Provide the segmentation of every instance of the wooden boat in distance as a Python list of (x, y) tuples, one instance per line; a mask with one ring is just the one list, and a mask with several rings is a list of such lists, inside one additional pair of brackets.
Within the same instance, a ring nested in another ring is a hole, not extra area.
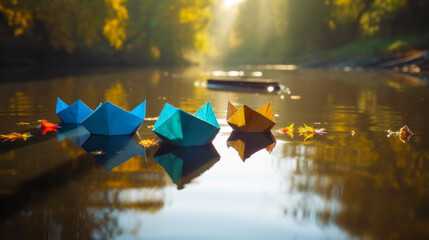
[(207, 80), (207, 87), (214, 89), (221, 89), (242, 90), (265, 91), (270, 92), (277, 91), (281, 90), (279, 82), (273, 80), (267, 79), (252, 78), (248, 78), (242, 77), (244, 78), (232, 78), (228, 79), (222, 78), (211, 78)]

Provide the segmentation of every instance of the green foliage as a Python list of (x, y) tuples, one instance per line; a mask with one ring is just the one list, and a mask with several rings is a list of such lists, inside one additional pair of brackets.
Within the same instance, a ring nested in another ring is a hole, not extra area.
[(226, 60), (232, 62), (244, 62), (249, 63), (261, 59), (282, 59), (282, 62), (289, 62), (299, 56), (309, 56), (322, 53), (334, 49), (339, 49), (334, 55), (344, 55), (356, 53), (369, 55), (384, 52), (402, 49), (407, 45), (416, 41), (407, 41), (390, 46), (401, 36), (423, 36), (429, 32), (425, 23), (429, 21), (429, 2), (421, 0), (305, 0), (298, 1), (292, 0), (269, 0), (265, 1), (247, 0), (241, 4), (233, 31), (234, 39), (240, 39), (231, 48), (230, 53), (226, 56)]
[[(206, 27), (211, 17), (210, 7), (213, 0), (65, 0), (0, 0), (0, 33), (2, 37), (0, 41), (0, 47), (6, 48), (10, 45), (19, 46), (43, 46), (47, 49), (46, 43), (48, 42), (51, 48), (47, 55), (61, 55), (61, 51), (68, 53), (65, 58), (83, 58), (84, 62), (92, 58), (95, 62), (98, 57), (100, 62), (107, 61), (114, 63), (149, 64), (156, 63), (168, 63), (173, 64), (186, 62), (188, 53), (199, 54), (205, 51), (207, 39), (205, 35)], [(25, 50), (21, 49), (15, 49), (20, 55)], [(37, 53), (24, 52), (29, 55)]]

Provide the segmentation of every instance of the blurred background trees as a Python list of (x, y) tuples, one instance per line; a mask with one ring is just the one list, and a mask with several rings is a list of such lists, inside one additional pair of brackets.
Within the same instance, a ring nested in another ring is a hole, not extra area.
[(227, 48), (225, 60), (231, 62), (266, 63), (293, 62), (300, 59), (309, 60), (329, 54), (333, 55), (384, 54), (390, 50), (395, 50), (406, 47), (414, 47), (427, 48), (429, 28), (426, 24), (429, 20), (429, 2), (422, 0), (302, 0), (298, 1), (290, 0), (246, 0), (239, 4), (234, 26), (230, 29), (230, 42)]
[(201, 62), (205, 53), (210, 61), (233, 63), (281, 63), (312, 59), (327, 55), (382, 54), (388, 51), (415, 48), (427, 48), (429, 28), (425, 25), (429, 20), (429, 2), (424, 0), (236, 0), (34, 0), (0, 0), (0, 63), (13, 64), (30, 64), (39, 63), (140, 65), (163, 64), (183, 64), (191, 62)]
[(52, 63), (59, 62), (83, 64), (91, 63), (116, 64), (179, 64), (188, 62), (187, 57), (205, 50), (205, 30), (211, 18), (210, 10), (211, 0), (54, 0), (0, 0), (0, 41), (3, 61), (13, 63), (15, 59), (17, 63), (33, 63), (39, 61)]

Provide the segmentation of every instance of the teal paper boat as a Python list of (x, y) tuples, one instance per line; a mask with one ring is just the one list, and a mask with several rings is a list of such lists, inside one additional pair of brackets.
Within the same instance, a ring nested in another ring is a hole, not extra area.
[(178, 146), (202, 146), (211, 143), (214, 138), (220, 129), (212, 108), (209, 102), (208, 102), (193, 115), (190, 114), (180, 109), (178, 109), (167, 103), (165, 105), (157, 121), (154, 126), (153, 131), (166, 143)]
[(90, 116), (85, 119), (82, 123), (92, 134), (113, 136), (114, 135), (130, 135), (136, 132), (139, 128), (145, 118), (146, 100), (129, 112), (126, 111), (107, 101), (96, 109)]
[(79, 124), (84, 120), (90, 115), (93, 113), (93, 110), (89, 108), (86, 104), (81, 101), (80, 99), (70, 105), (68, 105), (59, 98), (57, 98), (56, 113), (61, 120), (65, 123), (70, 124)]
[(153, 157), (156, 162), (161, 165), (179, 189), (183, 189), (186, 184), (191, 182), (195, 178), (199, 176), (210, 168), (219, 161), (220, 157), (218, 153), (212, 144), (204, 145), (206, 146), (190, 147), (179, 147), (166, 144), (162, 144)]

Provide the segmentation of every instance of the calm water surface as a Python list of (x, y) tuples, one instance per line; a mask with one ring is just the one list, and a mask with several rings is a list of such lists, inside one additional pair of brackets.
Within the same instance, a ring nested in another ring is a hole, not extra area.
[[(344, 72), (316, 70), (296, 70), (290, 71), (261, 66), (248, 66), (240, 69), (246, 75), (260, 71), (264, 77), (279, 80), (285, 88), (279, 93), (264, 93), (211, 90), (204, 87), (206, 78), (214, 69), (189, 68), (185, 69), (138, 69), (80, 74), (52, 74), (48, 71), (19, 71), (2, 75), (0, 86), (0, 134), (30, 131), (35, 136), (26, 141), (5, 142), (0, 145), (0, 239), (279, 239), (429, 239), (429, 113), (428, 109), (429, 89), (425, 82), (384, 73)], [(47, 132), (44, 136), (37, 126), (37, 120), (42, 119), (58, 122), (55, 111), (56, 97), (61, 97), (67, 104), (81, 98), (91, 109), (107, 99), (129, 111), (147, 98), (147, 117), (157, 117), (166, 102), (193, 113), (209, 99), (222, 128), (210, 147), (193, 149), (144, 149), (136, 143), (141, 139), (156, 138), (150, 127), (155, 121), (144, 121), (138, 136), (109, 139), (86, 135), (85, 130), (66, 126), (58, 132)], [(249, 137), (231, 136), (231, 129), (225, 121), (228, 100), (239, 106), (244, 104), (257, 109), (271, 100), (277, 123), (272, 132), (276, 142), (267, 134)], [(297, 134), (293, 137), (277, 132), (293, 122), (296, 128), (305, 124), (329, 130), (327, 135), (306, 138)], [(397, 131), (406, 124), (415, 134), (406, 144), (397, 136), (387, 137), (386, 129)], [(17, 122), (29, 122), (29, 126), (16, 126)], [(93, 155), (96, 150), (102, 150), (108, 154)], [(301, 99), (291, 99), (292, 94)]]

